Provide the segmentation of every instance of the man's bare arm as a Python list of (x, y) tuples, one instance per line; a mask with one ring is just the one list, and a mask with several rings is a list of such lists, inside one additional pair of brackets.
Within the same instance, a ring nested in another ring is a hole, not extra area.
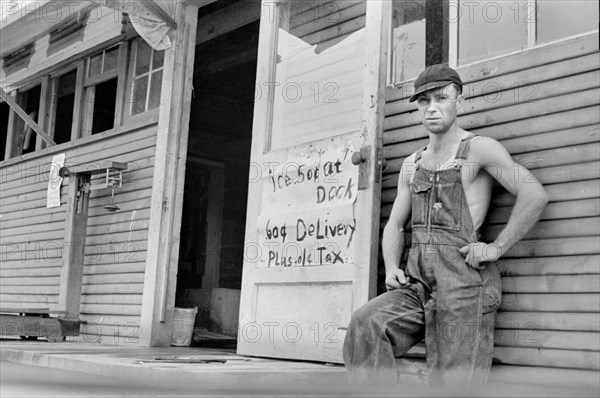
[(404, 273), (399, 267), (404, 247), (404, 226), (408, 220), (411, 212), (411, 196), (409, 183), (410, 173), (407, 169), (412, 169), (412, 155), (404, 162), (399, 175), (397, 195), (393, 205), (390, 217), (384, 229), (382, 240), (382, 251), (384, 259), (386, 274), (386, 288), (390, 291), (408, 283)]
[(474, 267), (479, 268), (479, 262), (494, 261), (506, 253), (510, 248), (524, 237), (539, 219), (544, 208), (548, 201), (548, 197), (542, 186), (529, 170), (513, 161), (507, 150), (498, 141), (485, 137), (472, 142), (472, 149), (477, 157), (476, 161), (480, 163), (488, 173), (498, 181), (503, 187), (516, 196), (516, 202), (508, 222), (506, 226), (492, 244), (473, 244), (463, 247), (461, 251), (467, 254), (466, 261)]

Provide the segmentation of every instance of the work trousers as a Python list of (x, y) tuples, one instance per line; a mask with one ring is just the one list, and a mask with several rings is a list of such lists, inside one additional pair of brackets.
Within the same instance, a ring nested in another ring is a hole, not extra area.
[[(360, 384), (366, 383), (379, 384), (402, 382), (396, 360), (425, 338), (426, 343), (429, 373), (429, 381), (432, 386), (451, 385), (459, 386), (467, 384), (480, 385), (485, 383), (492, 360), (494, 321), (495, 311), (480, 314), (480, 324), (469, 322), (461, 322), (453, 317), (447, 320), (439, 319), (435, 294), (431, 294), (421, 283), (414, 281), (409, 285), (383, 294), (370, 301), (355, 312), (348, 328), (344, 346), (344, 357), (349, 379)], [(443, 325), (441, 331), (438, 325)]]

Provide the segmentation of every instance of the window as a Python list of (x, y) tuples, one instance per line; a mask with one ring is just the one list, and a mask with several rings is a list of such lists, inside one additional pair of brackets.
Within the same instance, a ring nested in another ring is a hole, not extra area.
[(427, 66), (438, 63), (448, 63), (452, 66), (469, 64), (486, 59), (598, 29), (599, 17), (598, 5), (597, 1), (579, 0), (568, 1), (554, 0), (469, 1), (465, 0), (393, 0), (389, 83), (394, 84), (413, 79)]
[(118, 65), (119, 55), (119, 48), (120, 47), (116, 46), (104, 51), (103, 51), (88, 58), (88, 63), (87, 78), (97, 76), (104, 74), (112, 74), (116, 75)]
[[(528, 34), (527, 29), (527, 20), (528, 0), (511, 0), (509, 1), (466, 1), (460, 2), (460, 11), (458, 15), (458, 65), (471, 63), (527, 47)], [(522, 14), (518, 18), (515, 12)]]
[(427, 66), (448, 61), (448, 0), (397, 0), (393, 2), (392, 25), (392, 78), (392, 84), (414, 78)]
[(54, 80), (55, 86), (55, 110), (54, 114), (51, 118), (54, 122), (49, 132), (50, 136), (53, 138), (57, 145), (71, 141), (74, 115), (75, 96), (77, 83), (77, 70), (73, 70), (59, 77)]
[(272, 108), (270, 149), (280, 149), (332, 136), (356, 131), (360, 128), (364, 64), (366, 0), (350, 0), (339, 2), (309, 2), (302, 0), (279, 1), (274, 11), (277, 29), (276, 51), (273, 55), (273, 69), (272, 84), (266, 83), (257, 88), (257, 95), (267, 95)]
[(567, 1), (553, 0), (537, 0), (537, 26), (536, 35), (538, 44), (545, 43), (566, 37), (598, 29), (599, 19), (599, 5), (597, 1), (589, 0), (571, 0)]
[(97, 134), (114, 128), (115, 122), (115, 102), (117, 94), (118, 84), (117, 85), (118, 79), (115, 78), (99, 84), (96, 86), (95, 95), (95, 105), (91, 115), (92, 121), (91, 134)]
[(165, 51), (155, 51), (144, 41), (140, 37), (132, 42), (130, 70), (130, 92), (128, 97), (127, 106), (128, 110), (127, 115), (132, 116), (157, 108), (160, 104), (160, 94), (161, 90)]
[[(11, 148), (7, 151), (8, 155), (7, 158), (22, 155), (36, 151), (36, 133), (18, 116), (13, 119), (12, 127), (7, 125), (7, 130), (9, 134), (12, 129), (12, 141)], [(38, 122), (40, 108), (41, 88), (40, 84), (29, 88), (25, 89), (18, 92), (16, 98), (17, 103), (34, 121)], [(9, 136), (5, 141), (10, 142)]]
[[(156, 110), (160, 104), (165, 51), (155, 51), (140, 38), (122, 42), (79, 60), (69, 66), (42, 77), (41, 80), (17, 89), (15, 100), (48, 134), (58, 145), (85, 137), (111, 130), (130, 121), (131, 117), (137, 116), (140, 120), (146, 118), (145, 112)], [(4, 103), (0, 103), (2, 119), (7, 124), (0, 126), (0, 149), (5, 148), (0, 156), (9, 158), (33, 152), (45, 148), (46, 144), (33, 130)], [(9, 125), (9, 118), (14, 121)]]
[(118, 88), (119, 80), (124, 81), (123, 77), (119, 73), (119, 68), (120, 62), (125, 62), (125, 60), (120, 60), (120, 53), (122, 49), (126, 49), (125, 44), (121, 44), (88, 57), (86, 64), (86, 69), (84, 86), (81, 135), (83, 137), (100, 133), (114, 128), (115, 125), (120, 123), (117, 119), (117, 109), (120, 105), (120, 101), (118, 101)]

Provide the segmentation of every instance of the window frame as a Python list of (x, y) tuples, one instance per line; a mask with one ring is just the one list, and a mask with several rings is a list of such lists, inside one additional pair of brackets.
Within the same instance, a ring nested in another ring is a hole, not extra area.
[[(7, 132), (7, 139), (5, 155), (6, 159), (14, 158), (19, 156), (28, 155), (23, 153), (23, 145), (20, 145), (21, 131), (19, 131), (27, 126), (24, 120), (14, 113), (11, 108), (9, 115), (9, 118)], [(45, 116), (43, 105), (42, 106), (45, 93), (42, 81), (38, 80), (24, 85), (18, 90), (15, 93), (14, 98), (16, 103), (23, 108), (26, 107), (28, 92), (36, 87), (40, 86), (40, 99), (37, 110), (36, 123), (41, 126), (45, 121)], [(36, 136), (33, 153), (38, 150), (37, 143), (38, 135), (33, 132)], [(15, 152), (21, 152), (18, 154)]]
[[(526, 29), (527, 33), (526, 46), (521, 49), (509, 51), (504, 53), (472, 62), (461, 64), (459, 65), (458, 59), (459, 31), (459, 3), (464, 0), (449, 0), (449, 24), (448, 65), (453, 68), (464, 67), (488, 61), (493, 59), (505, 57), (512, 54), (520, 53), (534, 49), (550, 45), (577, 37), (588, 35), (599, 30), (597, 29), (579, 33), (575, 35), (562, 37), (558, 39), (544, 43), (537, 43), (537, 27), (538, 13), (537, 0), (527, 0), (526, 4), (527, 10), (533, 10), (531, 16), (526, 19)], [(394, 51), (393, 34), (393, 15), (389, 14), (390, 22), (387, 68), (387, 87), (394, 87), (402, 85), (415, 79), (416, 77), (401, 81), (394, 81), (393, 56)]]
[[(128, 60), (129, 41), (124, 41), (94, 53), (85, 58), (85, 62), (82, 83), (82, 97), (79, 99), (81, 103), (81, 115), (78, 128), (79, 134), (78, 138), (88, 137), (92, 135), (93, 119), (95, 100), (95, 90), (98, 85), (113, 79), (117, 78), (117, 91), (115, 101), (115, 115), (113, 123), (113, 129), (122, 125), (122, 110), (124, 99), (124, 91), (121, 87), (124, 83)], [(93, 76), (89, 76), (92, 57), (102, 53), (104, 59), (106, 52), (115, 48), (116, 47), (118, 52), (117, 65), (115, 69), (106, 72), (102, 72)]]
[[(151, 56), (149, 62), (149, 68), (147, 72), (135, 77), (135, 70), (137, 62), (137, 58), (139, 45), (138, 44), (142, 37), (136, 37), (130, 41), (130, 46), (128, 67), (125, 86), (126, 92), (123, 101), (123, 114), (122, 116), (124, 123), (131, 122), (136, 122), (142, 118), (146, 118), (150, 115), (158, 114), (160, 105), (152, 109), (148, 109), (148, 104), (150, 96), (152, 77), (156, 72), (164, 71), (165, 65), (165, 58), (160, 68), (153, 69), (152, 65), (154, 58), (155, 50), (151, 48)], [(132, 114), (131, 112), (135, 99), (135, 79), (148, 75), (148, 83), (146, 91), (144, 111), (137, 114)], [(164, 72), (161, 79), (161, 88), (164, 77)]]
[[(44, 125), (41, 125), (53, 140), (55, 137), (55, 126), (58, 97), (59, 79), (63, 76), (74, 71), (76, 72), (76, 76), (73, 111), (73, 117), (71, 125), (70, 140), (66, 142), (71, 142), (76, 141), (80, 116), (80, 106), (82, 93), (80, 81), (83, 71), (83, 60), (80, 60), (75, 63), (65, 67), (48, 75), (49, 80), (48, 87), (45, 98), (48, 102), (49, 107), (46, 113), (46, 119)], [(46, 143), (42, 142), (42, 149), (46, 148)]]

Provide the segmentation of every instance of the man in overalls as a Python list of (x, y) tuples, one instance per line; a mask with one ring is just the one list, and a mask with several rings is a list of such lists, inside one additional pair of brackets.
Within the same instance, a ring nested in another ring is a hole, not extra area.
[[(484, 384), (487, 378), (492, 361), (494, 318), (502, 296), (500, 274), (494, 262), (504, 254), (529, 231), (539, 218), (548, 198), (543, 188), (527, 169), (513, 161), (505, 148), (493, 138), (473, 135), (457, 125), (457, 112), (463, 100), (461, 79), (455, 70), (445, 65), (432, 65), (421, 73), (415, 82), (415, 92), (409, 102), (416, 101), (421, 120), (429, 135), (429, 144), (407, 158), (400, 171), (397, 194), (390, 216), (383, 233), (382, 246), (386, 272), (386, 292), (367, 303), (353, 314), (344, 343), (344, 359), (350, 379), (376, 383), (399, 382), (396, 359), (425, 337), (429, 383), (436, 386)], [(488, 210), (494, 178), (518, 199), (505, 228), (493, 243), (480, 243), (478, 232)], [(404, 246), (404, 229), (409, 220), (412, 225), (412, 242), (405, 270), (399, 268)]]

